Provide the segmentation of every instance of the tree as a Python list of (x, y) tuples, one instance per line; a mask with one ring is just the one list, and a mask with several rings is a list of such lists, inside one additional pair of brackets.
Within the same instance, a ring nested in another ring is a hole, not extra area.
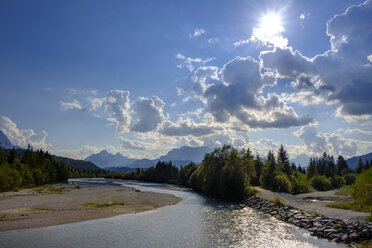
[(282, 171), (284, 173), (289, 177), (291, 174), (291, 168), (288, 156), (287, 151), (285, 150), (283, 145), (281, 145), (278, 152), (277, 160), (278, 166)]
[(358, 173), (359, 175), (359, 173), (363, 173), (361, 172), (365, 169), (364, 168), (363, 162), (361, 157), (360, 156), (358, 163), (358, 165), (355, 170), (357, 174)]
[(13, 147), (10, 152), (9, 156), (8, 157), (8, 164), (13, 164), (17, 158), (16, 155), (16, 151), (14, 147)]
[(318, 174), (317, 172), (317, 168), (315, 160), (316, 159), (310, 158), (309, 165), (307, 171), (307, 178), (309, 178), (309, 179)]
[(342, 170), (347, 169), (348, 169), (348, 167), (347, 163), (341, 155), (339, 157), (338, 155), (336, 167), (338, 176), (339, 175), (342, 175)]
[(273, 185), (275, 173), (277, 169), (276, 161), (275, 160), (274, 154), (271, 149), (268, 153), (266, 163), (262, 176), (262, 181), (261, 179), (262, 185), (263, 187), (267, 189), (273, 189)]

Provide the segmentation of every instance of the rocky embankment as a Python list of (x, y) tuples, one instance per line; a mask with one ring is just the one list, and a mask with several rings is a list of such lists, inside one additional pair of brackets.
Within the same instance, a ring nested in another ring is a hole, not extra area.
[(305, 229), (309, 231), (313, 235), (321, 238), (325, 238), (333, 242), (339, 242), (349, 244), (353, 242), (359, 243), (363, 241), (372, 241), (372, 222), (350, 222), (338, 219), (331, 218), (323, 216), (319, 216), (316, 214), (306, 212), (287, 205), (277, 205), (270, 201), (265, 200), (252, 194), (244, 203), (248, 206), (270, 215), (278, 219)]

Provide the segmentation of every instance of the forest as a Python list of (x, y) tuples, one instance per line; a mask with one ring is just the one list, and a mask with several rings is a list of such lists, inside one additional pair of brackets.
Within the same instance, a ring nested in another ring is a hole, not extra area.
[(102, 170), (83, 170), (69, 167), (60, 159), (56, 159), (56, 157), (49, 154), (47, 151), (39, 150), (34, 151), (30, 145), (27, 149), (13, 149), (6, 151), (7, 157), (4, 154), (0, 145), (0, 192), (23, 189), (53, 183), (66, 182), (68, 178), (93, 177), (103, 176), (107, 173)]
[[(270, 150), (265, 158), (258, 155), (253, 155), (250, 149), (244, 149), (239, 151), (228, 145), (226, 145), (221, 148), (216, 148), (213, 152), (205, 154), (204, 159), (199, 165), (192, 163), (179, 169), (170, 162), (159, 162), (154, 166), (146, 170), (136, 168), (136, 172), (128, 173), (108, 173), (105, 178), (111, 178), (133, 180), (139, 180), (148, 182), (171, 183), (182, 185), (193, 188), (196, 191), (208, 196), (229, 201), (238, 201), (243, 199), (254, 191), (250, 186), (261, 186), (266, 189), (278, 192), (286, 192), (292, 194), (307, 193), (313, 190), (318, 190), (322, 191), (340, 188), (346, 185), (354, 185), (361, 178), (366, 178), (366, 174), (372, 171), (371, 167), (372, 161), (364, 163), (360, 160), (358, 166), (355, 171), (349, 168), (344, 158), (339, 155), (335, 162), (335, 158), (324, 152), (321, 157), (315, 157), (310, 159), (307, 169), (297, 166), (289, 161), (289, 156), (283, 145), (280, 146), (276, 154)], [(368, 189), (362, 189), (368, 194), (372, 195), (372, 191), (369, 187)], [(370, 181), (367, 185), (372, 185)]]

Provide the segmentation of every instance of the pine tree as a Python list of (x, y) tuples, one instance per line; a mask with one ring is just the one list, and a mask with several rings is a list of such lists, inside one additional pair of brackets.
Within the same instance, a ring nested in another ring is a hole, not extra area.
[(358, 163), (358, 165), (355, 170), (357, 174), (358, 173), (359, 175), (359, 173), (363, 173), (361, 172), (365, 169), (364, 168), (363, 162), (361, 157), (360, 156)]
[(342, 170), (347, 169), (348, 169), (348, 167), (347, 163), (341, 155), (340, 155), (337, 160), (336, 169), (337, 167), (337, 173), (338, 175), (342, 175)]
[(310, 157), (309, 167), (308, 165), (307, 173), (307, 177), (310, 178), (319, 173), (317, 173), (317, 168), (315, 159), (311, 158)]
[(288, 156), (287, 151), (285, 150), (283, 145), (281, 145), (279, 149), (278, 154), (277, 160), (279, 168), (289, 177), (291, 174), (291, 168)]

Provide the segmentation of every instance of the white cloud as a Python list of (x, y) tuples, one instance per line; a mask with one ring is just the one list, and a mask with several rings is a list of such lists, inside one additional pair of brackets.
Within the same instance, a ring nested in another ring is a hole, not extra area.
[(205, 33), (207, 31), (204, 29), (200, 28), (196, 28), (193, 33), (189, 35), (190, 38), (197, 37)]
[(209, 135), (213, 133), (214, 133), (216, 128), (210, 125), (202, 123), (196, 123), (190, 119), (188, 118), (184, 119), (180, 117), (176, 123), (170, 122), (172, 121), (167, 121), (164, 123), (159, 131), (162, 134), (169, 136), (189, 136), (189, 135), (198, 137), (201, 136)]
[(129, 99), (129, 91), (115, 90), (111, 90), (106, 94), (106, 98), (104, 104), (104, 109), (106, 114), (110, 116), (110, 117), (106, 119), (116, 124), (116, 132), (121, 133), (128, 132), (129, 130), (128, 126), (129, 126), (131, 118), (130, 119), (129, 110), (130, 106)]
[[(185, 65), (191, 72), (195, 70), (195, 64), (197, 65), (201, 65), (205, 66), (205, 64), (215, 59), (214, 57), (210, 57), (205, 59), (197, 58), (195, 58), (187, 57), (179, 53), (177, 55), (176, 53), (176, 58), (183, 61), (184, 64), (185, 62)], [(180, 64), (176, 67), (181, 68), (182, 68), (182, 64)]]
[(370, 121), (372, 114), (372, 98), (369, 96), (372, 91), (372, 70), (365, 63), (372, 50), (372, 43), (370, 38), (372, 34), (372, 28), (369, 24), (372, 20), (372, 1), (367, 1), (363, 4), (348, 8), (346, 12), (331, 19), (327, 24), (327, 33), (330, 37), (332, 49), (311, 59), (304, 56), (298, 51), (294, 51), (289, 47), (283, 49), (277, 48), (272, 51), (261, 52), (260, 57), (263, 67), (267, 70), (275, 70), (280, 76), (297, 80), (301, 77), (306, 77), (310, 79), (310, 85), (306, 88), (296, 88), (300, 91), (312, 89), (316, 95), (321, 96), (326, 102), (340, 105), (337, 111), (337, 116), (342, 117), (348, 121)]
[(8, 117), (4, 116), (0, 116), (0, 130), (8, 137), (12, 144), (17, 146), (24, 147), (30, 145), (35, 148), (47, 149), (51, 145), (46, 143), (46, 138), (48, 134), (47, 132), (43, 130), (39, 132), (35, 133), (34, 129), (18, 129), (17, 125)]
[(295, 135), (303, 140), (305, 144), (307, 149), (308, 155), (313, 155), (318, 156), (324, 151), (330, 154), (335, 156), (342, 155), (347, 157), (364, 154), (368, 152), (372, 149), (372, 142), (355, 140), (346, 138), (340, 134), (336, 133), (329, 133), (317, 132), (316, 126), (310, 126), (306, 127), (303, 127), (294, 133)]
[[(122, 150), (140, 150), (138, 151), (146, 150), (146, 145), (142, 142), (136, 140), (124, 138), (125, 137), (119, 137), (119, 141), (120, 147)], [(147, 146), (149, 145), (148, 143)]]
[(74, 109), (81, 110), (85, 110), (85, 108), (81, 106), (80, 102), (76, 99), (71, 102), (65, 102), (61, 101), (60, 103), (61, 109), (65, 111), (68, 110)]
[(372, 63), (372, 54), (371, 54), (367, 56), (367, 60)]
[(148, 98), (143, 97), (139, 97), (132, 105), (132, 115), (133, 123), (131, 127), (131, 131), (142, 132), (146, 132), (151, 131), (157, 128), (159, 124), (163, 122), (164, 117), (163, 112), (163, 108), (165, 104), (158, 96), (153, 96)]
[(220, 39), (216, 37), (214, 38), (210, 38), (206, 41), (208, 41), (208, 43), (212, 44), (217, 43), (221, 40)]
[(269, 73), (262, 74), (260, 64), (251, 57), (243, 58), (237, 57), (224, 65), (220, 72), (222, 76), (223, 84), (215, 84), (208, 86), (203, 96), (208, 100), (208, 110), (215, 118), (219, 122), (229, 122), (232, 116), (240, 120), (241, 124), (246, 125), (252, 128), (285, 128), (293, 126), (299, 126), (306, 125), (312, 122), (313, 118), (307, 115), (299, 117), (292, 107), (286, 106), (279, 96), (270, 93), (268, 97), (256, 96), (264, 87), (273, 86), (276, 82), (275, 77)]
[(304, 20), (305, 19), (305, 15), (302, 13), (299, 17), (299, 19)]

